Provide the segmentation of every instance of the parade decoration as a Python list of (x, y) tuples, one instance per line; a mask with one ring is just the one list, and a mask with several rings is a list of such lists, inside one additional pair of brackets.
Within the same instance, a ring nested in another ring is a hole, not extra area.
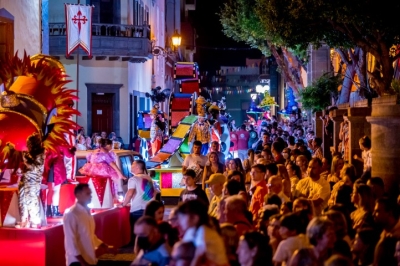
[(92, 55), (91, 51), (92, 37), (92, 16), (93, 6), (69, 4), (65, 4), (65, 9), (67, 40), (67, 45), (66, 56), (69, 57), (71, 53), (80, 46), (90, 57)]
[(288, 87), (286, 90), (285, 97), (286, 95), (287, 104), (284, 110), (283, 108), (279, 113), (285, 115), (289, 115), (293, 113), (297, 113), (298, 106), (298, 102), (297, 102), (292, 88)]
[(59, 62), (49, 56), (37, 55), (32, 59), (25, 53), (21, 60), (17, 55), (7, 58), (0, 63), (0, 77), (4, 90), (1, 94), (0, 105), (0, 170), (20, 168), (22, 160), (25, 165), (19, 187), (19, 203), (22, 220), (21, 227), (26, 227), (30, 225), (40, 226), (40, 220), (38, 216), (40, 206), (39, 189), (43, 174), (45, 150), (56, 152), (58, 146), (69, 146), (65, 136), (72, 134), (71, 129), (76, 129), (78, 125), (69, 118), (73, 115), (79, 115), (78, 111), (73, 108), (73, 101), (79, 99), (75, 95), (76, 90), (70, 90), (63, 87), (69, 82), (63, 68), (58, 67)]
[(166, 99), (170, 96), (171, 92), (171, 90), (167, 88), (167, 89), (162, 90), (160, 86), (158, 86), (156, 87), (151, 89), (151, 94), (149, 93), (145, 93), (145, 95), (146, 97), (151, 99), (154, 105), (155, 104), (165, 102)]
[(269, 107), (272, 106), (278, 106), (273, 97), (271, 97), (268, 91), (265, 91), (264, 93), (264, 97), (262, 101), (261, 102), (258, 107), (263, 108)]

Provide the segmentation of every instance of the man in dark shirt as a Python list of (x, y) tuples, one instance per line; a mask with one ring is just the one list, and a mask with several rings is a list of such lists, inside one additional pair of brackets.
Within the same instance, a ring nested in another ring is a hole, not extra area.
[(197, 185), (195, 181), (196, 179), (196, 174), (194, 170), (190, 169), (186, 170), (186, 171), (183, 176), (183, 180), (185, 184), (186, 188), (181, 192), (180, 197), (180, 202), (184, 202), (190, 200), (198, 199), (202, 200), (208, 205), (209, 203), (207, 195), (201, 187), (201, 185)]

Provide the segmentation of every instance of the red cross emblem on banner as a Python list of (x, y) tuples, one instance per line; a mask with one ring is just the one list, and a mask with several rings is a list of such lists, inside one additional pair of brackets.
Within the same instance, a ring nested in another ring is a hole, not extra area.
[(72, 22), (73, 20), (74, 24), (78, 24), (78, 29), (80, 34), (81, 28), (81, 21), (83, 25), (84, 24), (89, 20), (85, 17), (87, 16), (82, 16), (82, 15), (81, 11), (78, 11), (77, 15), (74, 15), (73, 19), (72, 17)]

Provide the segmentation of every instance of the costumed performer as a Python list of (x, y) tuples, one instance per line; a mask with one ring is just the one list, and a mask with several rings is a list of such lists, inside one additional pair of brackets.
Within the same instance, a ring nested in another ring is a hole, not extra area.
[(116, 163), (117, 156), (112, 150), (112, 141), (108, 139), (100, 139), (100, 146), (98, 149), (87, 155), (87, 162), (79, 171), (80, 173), (93, 178), (111, 178), (112, 184), (113, 185), (111, 190), (114, 195), (114, 199), (117, 199), (118, 195), (123, 193), (122, 190), (120, 179), (126, 180), (127, 179), (122, 173)]
[(21, 179), (18, 186), (19, 205), (21, 216), (21, 222), (16, 225), (17, 228), (25, 228), (29, 227), (36, 228), (40, 228), (42, 224), (40, 212), (41, 208), (40, 191), (42, 178), (44, 170), (45, 150), (43, 147), (41, 138), (39, 134), (33, 134), (28, 138), (27, 143), (28, 151), (23, 153), (24, 166)]
[(209, 146), (210, 140), (211, 142), (210, 126), (208, 122), (206, 120), (206, 115), (204, 107), (203, 107), (206, 102), (205, 98), (201, 96), (200, 96), (196, 99), (197, 109), (198, 119), (194, 124), (189, 135), (188, 141), (191, 143), (195, 141), (199, 141), (202, 143), (201, 154), (202, 155), (206, 155), (208, 152)]
[(158, 105), (154, 105), (152, 110), (150, 112), (150, 116), (152, 120), (150, 130), (150, 139), (152, 150), (152, 154), (154, 157), (156, 153), (161, 149), (163, 142), (164, 137), (165, 123), (159, 119), (158, 114)]
[(46, 151), (45, 168), (44, 170), (43, 181), (42, 183), (47, 184), (48, 188), (47, 194), (47, 198), (46, 217), (61, 217), (62, 215), (59, 211), (60, 189), (62, 184), (67, 181), (67, 167), (65, 163), (65, 157), (70, 159), (74, 157), (76, 149), (75, 147), (62, 146), (58, 146), (55, 150), (50, 150)]

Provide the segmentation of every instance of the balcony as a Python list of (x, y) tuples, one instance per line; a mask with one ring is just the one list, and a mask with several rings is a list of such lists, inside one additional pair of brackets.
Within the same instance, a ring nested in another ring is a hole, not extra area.
[[(108, 57), (111, 60), (117, 60), (120, 58), (125, 61), (140, 63), (152, 58), (150, 35), (150, 26), (147, 25), (143, 26), (125, 25), (109, 24), (93, 23), (92, 28), (92, 55), (97, 60), (104, 60)], [(51, 56), (62, 56), (66, 54), (66, 23), (49, 23), (49, 51)], [(85, 57), (82, 59), (90, 59), (82, 52), (79, 53)], [(74, 55), (78, 54), (76, 50), (73, 54)]]

